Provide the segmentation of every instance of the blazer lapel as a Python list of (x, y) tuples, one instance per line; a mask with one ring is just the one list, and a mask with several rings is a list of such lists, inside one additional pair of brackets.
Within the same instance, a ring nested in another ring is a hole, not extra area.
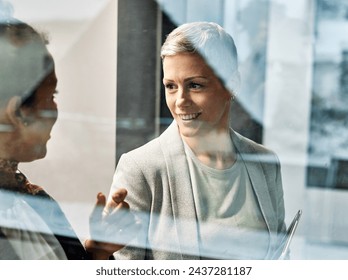
[(232, 138), (233, 142), (235, 146), (239, 152), (244, 162), (252, 184), (253, 189), (255, 193), (262, 213), (270, 234), (271, 236), (271, 240), (270, 245), (273, 245), (274, 233), (277, 227), (277, 223), (275, 219), (275, 213), (272, 207), (272, 202), (269, 193), (266, 177), (262, 167), (261, 162), (267, 160), (267, 158), (263, 158), (263, 156), (256, 151), (248, 142), (244, 141), (240, 135), (231, 130)]
[(165, 159), (167, 167), (167, 173), (169, 178), (170, 190), (172, 202), (173, 217), (177, 232), (181, 254), (183, 259), (199, 259), (198, 231), (197, 224), (197, 219), (190, 177), (182, 140), (178, 132), (177, 125), (175, 120), (161, 136), (160, 139), (161, 146)]

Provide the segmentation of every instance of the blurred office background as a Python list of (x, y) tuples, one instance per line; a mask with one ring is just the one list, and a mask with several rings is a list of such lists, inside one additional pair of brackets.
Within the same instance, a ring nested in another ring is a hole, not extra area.
[(303, 216), (291, 247), (293, 259), (348, 259), (348, 220), (346, 216), (348, 201), (348, 37), (348, 0), (94, 0), (11, 0), (15, 16), (49, 33), (51, 51), (56, 60), (59, 83), (58, 90), (59, 120), (54, 128), (47, 158), (33, 163), (21, 166), (33, 182), (44, 186), (62, 205), (82, 238), (88, 234), (87, 220), (98, 191), (108, 192), (114, 169), (121, 154), (154, 138), (172, 122), (163, 97), (159, 51), (166, 34), (182, 23), (201, 20), (218, 22), (234, 37), (239, 55), (242, 84), (237, 101), (231, 109), (234, 129), (274, 150), (281, 160), (286, 210), (286, 223), (290, 222), (298, 209), (303, 209)]

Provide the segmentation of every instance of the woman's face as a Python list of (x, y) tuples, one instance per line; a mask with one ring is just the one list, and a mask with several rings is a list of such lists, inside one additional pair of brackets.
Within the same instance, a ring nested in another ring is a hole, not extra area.
[(54, 70), (43, 81), (37, 89), (35, 93), (33, 102), (30, 105), (21, 107), (23, 119), (23, 124), (21, 131), (21, 140), (22, 144), (20, 150), (21, 161), (30, 161), (45, 157), (47, 150), (46, 148), (47, 142), (50, 138), (50, 134), (53, 126), (57, 119), (57, 106), (53, 96), (56, 94), (57, 79)]
[(166, 101), (167, 105), (179, 127), (180, 134), (185, 137), (205, 136), (208, 133), (214, 132), (219, 133), (229, 129), (229, 114), (231, 99), (231, 95), (225, 88), (212, 70), (198, 54), (182, 53), (172, 56), (168, 56), (163, 59), (163, 71), (164, 75), (163, 82), (165, 87)]

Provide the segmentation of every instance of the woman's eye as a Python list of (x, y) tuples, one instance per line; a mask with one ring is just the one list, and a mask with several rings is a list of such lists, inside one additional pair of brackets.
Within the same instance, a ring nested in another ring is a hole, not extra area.
[(173, 90), (175, 88), (174, 84), (165, 84), (165, 88), (168, 90)]
[(189, 84), (189, 87), (192, 89), (201, 89), (203, 86), (200, 84), (192, 82), (192, 83)]

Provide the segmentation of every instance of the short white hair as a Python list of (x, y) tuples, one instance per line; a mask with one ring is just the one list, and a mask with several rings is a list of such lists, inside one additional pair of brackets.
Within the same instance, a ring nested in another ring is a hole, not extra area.
[(191, 53), (197, 53), (202, 56), (207, 63), (221, 80), (226, 88), (234, 95), (238, 92), (240, 85), (240, 76), (238, 68), (238, 59), (237, 50), (233, 38), (218, 24), (211, 22), (194, 22), (181, 25), (172, 31), (167, 37), (161, 49), (161, 58), (163, 59), (167, 56), (172, 56), (177, 54), (186, 52)]

